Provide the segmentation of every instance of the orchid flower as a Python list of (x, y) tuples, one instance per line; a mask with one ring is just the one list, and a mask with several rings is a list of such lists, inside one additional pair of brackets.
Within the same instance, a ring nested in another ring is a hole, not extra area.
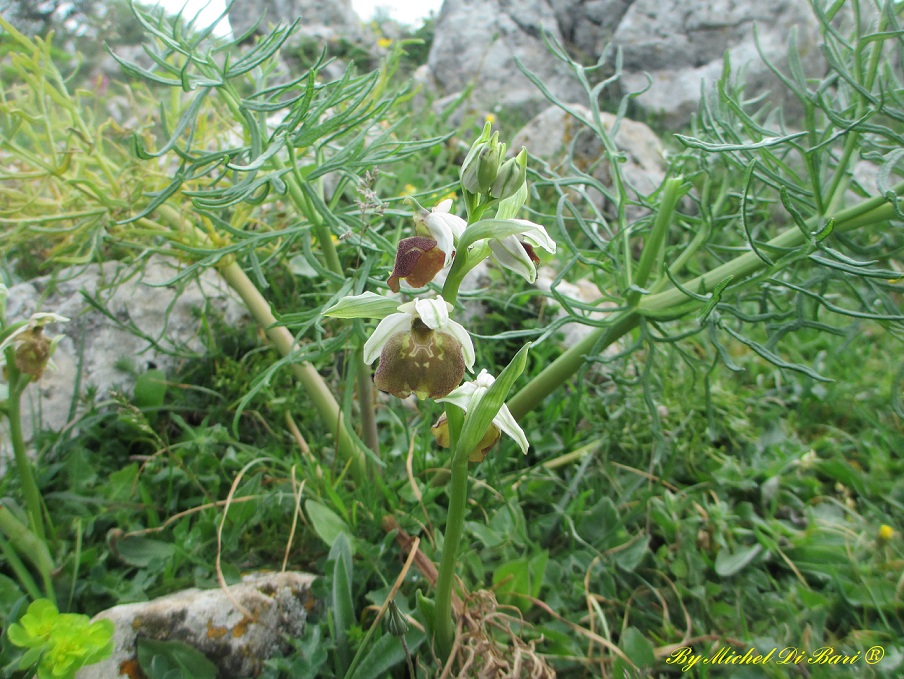
[[(487, 453), (504, 433), (513, 439), (526, 455), (529, 446), (526, 436), (511, 414), (507, 406), (503, 404), (496, 416), (493, 418), (491, 426), (475, 450), (470, 453), (469, 460), (475, 462), (482, 461)], [(466, 412), (477, 405), (495, 381), (495, 378), (484, 369), (477, 376), (474, 381), (464, 383), (444, 397), (437, 399), (438, 402), (452, 403)], [(439, 445), (443, 447), (449, 447), (448, 423), (444, 414), (432, 429)]]
[(364, 363), (371, 364), (379, 355), (380, 361), (374, 377), (375, 385), (381, 390), (403, 399), (413, 393), (420, 398), (439, 398), (447, 395), (460, 383), (466, 367), (471, 372), (475, 361), (474, 347), (467, 330), (448, 316), (453, 307), (439, 296), (434, 299), (419, 299), (398, 306), (398, 313), (391, 314), (382, 319), (364, 346)]

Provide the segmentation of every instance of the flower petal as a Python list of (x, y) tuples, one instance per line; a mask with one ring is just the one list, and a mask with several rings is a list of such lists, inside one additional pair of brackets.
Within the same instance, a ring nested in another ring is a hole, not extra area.
[[(455, 246), (455, 242), (463, 233), (467, 225), (462, 218), (444, 211), (437, 211), (437, 207), (425, 217), (424, 223), (429, 233), (437, 243), (437, 247), (445, 253), (446, 257), (444, 266), (448, 266), (451, 261)], [(451, 206), (451, 199), (440, 204), (441, 206), (448, 202)]]
[(435, 240), (420, 235), (408, 238), (402, 239), (398, 245), (394, 267), (387, 282), (390, 289), (394, 292), (399, 292), (400, 288), (399, 281), (404, 280), (410, 285), (415, 288), (425, 287), (445, 265), (445, 253), (438, 248)]
[(411, 330), (412, 315), (408, 313), (396, 313), (388, 316), (382, 319), (366, 342), (363, 348), (363, 359), (366, 364), (370, 365), (380, 354), (387, 341), (395, 334), (402, 332), (407, 332)]
[(467, 412), (471, 404), (473, 394), (476, 388), (473, 382), (465, 382), (444, 397), (437, 399), (437, 402), (443, 402), (450, 403), (457, 406)]
[(503, 239), (490, 239), (489, 245), (494, 258), (498, 264), (524, 277), (530, 284), (536, 280), (536, 268), (529, 255), (521, 244), (517, 236), (510, 236)]
[(540, 247), (553, 255), (556, 251), (556, 243), (548, 234), (545, 228), (541, 225), (522, 219), (514, 219), (513, 221), (525, 227), (521, 233), (522, 237), (536, 247)]
[(473, 366), (476, 359), (474, 347), (469, 334), (465, 328), (455, 321), (450, 319), (443, 327), (442, 331), (452, 335), (461, 344), (464, 361), (466, 366), (470, 372), (473, 372)]
[(449, 314), (452, 309), (452, 305), (444, 301), (441, 295), (433, 299), (418, 299), (414, 301), (414, 310), (418, 317), (423, 321), (426, 326), (432, 330), (443, 328), (450, 322), (449, 318)]
[(497, 415), (493, 420), (493, 424), (499, 427), (503, 432), (514, 440), (519, 446), (525, 455), (528, 451), (529, 445), (526, 436), (511, 414), (507, 406), (504, 403)]

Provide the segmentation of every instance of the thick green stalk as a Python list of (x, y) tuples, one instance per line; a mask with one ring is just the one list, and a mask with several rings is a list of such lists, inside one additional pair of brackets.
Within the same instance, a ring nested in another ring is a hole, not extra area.
[(7, 413), (11, 439), (17, 471), (25, 500), (31, 530), (41, 541), (45, 541), (45, 534), (41, 496), (33, 475), (32, 466), (27, 454), (21, 423), (21, 397), (29, 378), (22, 374), (16, 366), (12, 350), (8, 350), (6, 366), (8, 375), (9, 393), (7, 404)]
[[(292, 364), (292, 369), (311, 399), (322, 421), (333, 433), (336, 438), (337, 449), (340, 455), (353, 461), (352, 470), (357, 481), (362, 482), (366, 479), (366, 457), (349, 431), (340, 408), (329, 387), (311, 363), (306, 361)], [(274, 344), (282, 356), (287, 356), (291, 353), (295, 343), (294, 338), (287, 328), (278, 324), (267, 301), (257, 289), (240, 266), (231, 258), (219, 266), (219, 272), (230, 287), (237, 292), (260, 326), (265, 329), (267, 336)]]
[[(635, 310), (625, 310), (614, 316), (611, 324), (596, 330), (568, 350), (535, 377), (507, 403), (514, 418), (519, 419), (539, 405), (541, 401), (575, 374), (584, 363), (584, 356), (596, 346), (602, 351), (637, 326), (643, 313), (650, 311), (664, 312), (688, 301), (688, 296), (678, 288), (673, 288), (642, 298)], [(835, 217), (835, 231), (843, 232), (895, 218), (894, 208), (884, 196), (878, 196), (840, 212)], [(684, 288), (694, 292), (703, 289), (709, 290), (730, 275), (737, 281), (765, 268), (765, 263), (753, 252), (748, 252), (684, 284)], [(785, 249), (799, 246), (805, 242), (804, 234), (795, 225), (768, 242), (769, 247)], [(904, 194), (904, 182), (891, 189), (898, 195)], [(811, 228), (816, 226), (815, 218), (808, 221)]]
[(444, 536), (443, 551), (437, 578), (435, 616), (434, 627), (437, 652), (443, 663), (448, 659), (454, 642), (455, 624), (452, 618), (451, 602), (455, 578), (455, 570), (459, 548), (463, 531), (467, 502), (468, 484), (468, 455), (458, 455), (451, 465), (451, 476), (450, 499)]
[(56, 603), (56, 599), (52, 581), (52, 575), (54, 568), (54, 564), (44, 539), (39, 537), (13, 515), (9, 509), (0, 502), (0, 530), (7, 538), (13, 550), (19, 555), (29, 560), (35, 567), (41, 576), (47, 598)]
[[(681, 286), (692, 292), (711, 290), (719, 283), (731, 275), (736, 280), (744, 278), (765, 268), (766, 264), (753, 252), (748, 252), (720, 266), (685, 283)], [(866, 225), (891, 219), (895, 217), (894, 207), (883, 197), (878, 197), (839, 213), (835, 218), (835, 230), (839, 232), (849, 231)], [(676, 287), (657, 294), (648, 296), (640, 301), (639, 308), (643, 311), (664, 311), (689, 300), (687, 295)], [(804, 234), (795, 226), (769, 241), (767, 246), (779, 249), (788, 249), (801, 246), (805, 240)], [(904, 183), (894, 188), (899, 195), (904, 189)]]
[(361, 420), (362, 439), (369, 449), (379, 455), (379, 437), (376, 420), (374, 393), (374, 387), (371, 377), (370, 367), (363, 360), (363, 346), (356, 351), (356, 373), (358, 398)]
[[(645, 286), (656, 262), (661, 258), (666, 237), (677, 203), (687, 189), (683, 190), (684, 180), (680, 177), (672, 177), (665, 184), (662, 196), (652, 228), (644, 246), (634, 277), (634, 285), (641, 289)], [(628, 293), (629, 301), (632, 305), (636, 303), (641, 294), (640, 290), (633, 290)]]
[(633, 310), (618, 312), (611, 324), (597, 329), (566, 351), (536, 376), (507, 403), (509, 409), (514, 418), (518, 420), (539, 405), (542, 400), (565, 382), (581, 368), (585, 361), (585, 356), (591, 352), (595, 346), (599, 345), (601, 351), (615, 342), (638, 325), (640, 318), (639, 314)]

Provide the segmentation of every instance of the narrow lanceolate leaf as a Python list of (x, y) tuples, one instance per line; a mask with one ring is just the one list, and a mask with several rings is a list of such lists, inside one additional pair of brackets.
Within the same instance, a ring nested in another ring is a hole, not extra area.
[(336, 304), (324, 311), (323, 315), (341, 319), (364, 318), (383, 318), (397, 312), (399, 304), (397, 301), (386, 298), (372, 292), (365, 292), (359, 295), (345, 297)]
[(531, 343), (527, 343), (515, 356), (510, 363), (501, 373), (476, 406), (471, 408), (466, 415), (456, 447), (455, 457), (462, 455), (466, 457), (476, 448), (507, 398), (511, 388), (526, 366), (528, 351)]

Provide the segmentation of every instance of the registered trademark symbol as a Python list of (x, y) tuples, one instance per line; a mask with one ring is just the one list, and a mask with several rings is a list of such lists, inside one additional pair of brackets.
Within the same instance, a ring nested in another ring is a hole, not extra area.
[(879, 646), (873, 646), (867, 650), (864, 656), (865, 661), (869, 664), (872, 665), (877, 663), (883, 659), (885, 652), (883, 647)]

